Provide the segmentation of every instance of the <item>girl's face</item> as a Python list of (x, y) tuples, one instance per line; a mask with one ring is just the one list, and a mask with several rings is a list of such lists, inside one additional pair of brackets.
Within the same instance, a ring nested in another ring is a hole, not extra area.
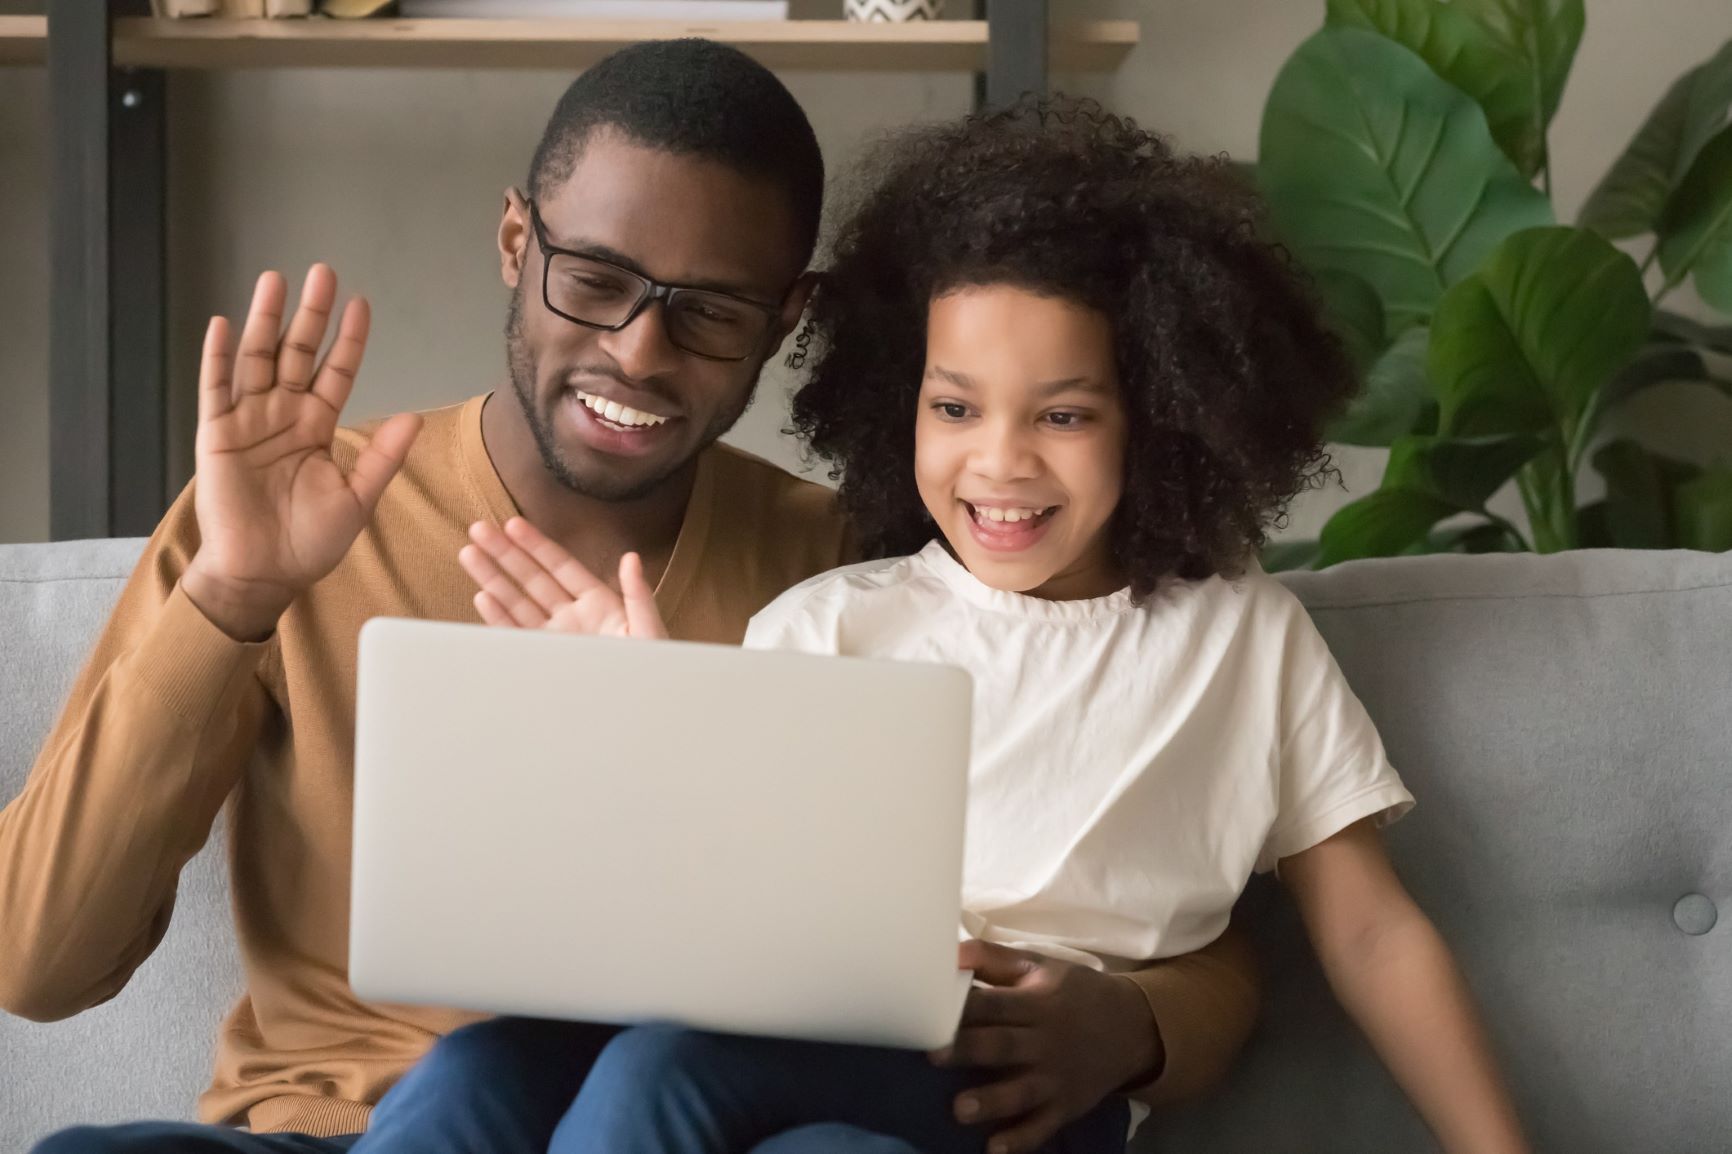
[(1109, 318), (1085, 306), (1006, 285), (961, 289), (936, 298), (930, 305), (926, 364), (916, 422), (916, 480), (923, 503), (960, 561), (982, 582), (995, 588), (1058, 600), (1103, 596), (1125, 585), (1111, 558), (1108, 524), (1121, 496), (1126, 434)]

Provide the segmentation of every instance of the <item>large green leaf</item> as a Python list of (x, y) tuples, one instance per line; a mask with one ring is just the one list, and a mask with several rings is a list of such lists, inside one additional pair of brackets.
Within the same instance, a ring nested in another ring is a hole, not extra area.
[(1551, 221), (1551, 207), (1500, 151), (1480, 107), (1465, 93), (1442, 80), (1413, 52), (1365, 28), (1326, 27), (1301, 45), (1280, 72), (1266, 104), (1260, 138), (1259, 176), (1277, 233), (1313, 271), (1344, 270), (1372, 284), (1383, 304), (1388, 332), (1397, 332), (1428, 317), (1444, 290), (1473, 271), (1496, 245), (1512, 232)]
[(1528, 63), (1530, 79), (1539, 103), (1542, 135), (1557, 110), (1585, 25), (1584, 0), (1452, 0), (1454, 6), (1483, 25), (1498, 43)]
[(1653, 316), (1653, 330), (1657, 338), (1679, 342), (1732, 356), (1732, 325), (1718, 326), (1704, 324), (1686, 316), (1664, 309), (1656, 309)]
[(1408, 551), (1423, 554), (1451, 553), (1479, 554), (1523, 551), (1524, 544), (1502, 525), (1484, 522), (1476, 522), (1452, 527), (1431, 533), (1423, 543)]
[(1449, 504), (1454, 512), (1476, 512), (1528, 462), (1538, 454), (1544, 442), (1536, 435), (1522, 434), (1476, 438), (1448, 438), (1432, 435), (1407, 437), (1393, 444), (1382, 487), (1420, 490)]
[(1328, 19), (1332, 24), (1370, 28), (1418, 53), (1438, 75), (1474, 98), (1485, 112), (1492, 132), (1504, 152), (1526, 176), (1537, 172), (1544, 160), (1545, 144), (1538, 94), (1526, 61), (1493, 39), (1487, 28), (1454, 5), (1432, 0), (1328, 0)]
[(1676, 283), (1692, 272), (1698, 292), (1708, 303), (1724, 311), (1732, 311), (1732, 124), (1718, 132), (1702, 149), (1666, 207), (1659, 226), (1660, 238), (1659, 259), (1670, 283)]
[(1423, 547), (1437, 522), (1463, 512), (1483, 512), (1484, 503), (1541, 449), (1541, 439), (1532, 435), (1459, 440), (1428, 436), (1407, 436), (1393, 446), (1381, 488), (1339, 510), (1322, 529), (1317, 568), (1357, 558), (1396, 555)]
[(1649, 342), (1605, 387), (1600, 396), (1599, 409), (1603, 412), (1639, 393), (1659, 385), (1678, 383), (1700, 383), (1732, 397), (1732, 381), (1716, 378), (1699, 350), (1685, 344), (1666, 341)]
[(1732, 551), (1732, 472), (1716, 469), (1678, 487), (1674, 494), (1678, 531), (1678, 543), (1686, 548), (1714, 552)]
[(1416, 489), (1380, 489), (1337, 510), (1320, 534), (1320, 551), (1314, 566), (1320, 569), (1348, 560), (1399, 555), (1425, 539), (1434, 525), (1458, 511), (1446, 501)]
[(1422, 419), (1436, 406), (1425, 368), (1430, 331), (1422, 326), (1406, 330), (1367, 372), (1364, 387), (1345, 413), (1325, 433), (1331, 443), (1365, 446), (1387, 446), (1404, 436), (1421, 430)]
[(1270, 543), (1263, 548), (1260, 561), (1265, 573), (1275, 573), (1310, 568), (1317, 558), (1320, 550), (1319, 542), (1312, 540), (1295, 540)]
[(1702, 147), (1725, 125), (1732, 102), (1732, 40), (1728, 40), (1715, 56), (1681, 76), (1663, 96), (1625, 150), (1597, 186), (1582, 209), (1579, 223), (1613, 239), (1654, 231), (1673, 191), (1679, 186)]
[(1458, 437), (1560, 428), (1567, 444), (1594, 395), (1641, 348), (1649, 327), (1650, 307), (1636, 264), (1603, 238), (1585, 230), (1558, 227), (1524, 231), (1502, 244), (1481, 270), (1446, 293), (1434, 316), (1428, 368), (1442, 407), (1440, 429)]
[(1654, 454), (1633, 440), (1619, 439), (1602, 446), (1594, 455), (1594, 466), (1606, 483), (1605, 530), (1613, 546), (1635, 549), (1664, 549), (1676, 546), (1677, 538), (1673, 493), (1678, 487), (1694, 478), (1700, 471), (1696, 466)]
[(1325, 317), (1333, 330), (1342, 338), (1354, 363), (1362, 368), (1370, 368), (1386, 345), (1384, 314), (1381, 301), (1374, 288), (1361, 278), (1339, 269), (1325, 268), (1316, 271), (1314, 277), (1318, 293), (1323, 302)]

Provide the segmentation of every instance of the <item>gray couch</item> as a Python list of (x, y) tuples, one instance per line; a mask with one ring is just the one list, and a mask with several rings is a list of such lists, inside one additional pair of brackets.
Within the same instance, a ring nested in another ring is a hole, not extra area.
[[(1453, 943), (1482, 999), (1541, 1149), (1579, 1154), (1722, 1154), (1732, 1150), (1732, 916), (1715, 923), (1716, 909), (1732, 912), (1732, 556), (1597, 553), (1555, 557), (1422, 558), (1363, 564), (1292, 578), (1380, 726), (1421, 805), (1390, 837), (1405, 878)], [(45, 1131), (71, 1122), (185, 1116), (208, 1073), (210, 1041), (222, 1010), (239, 987), (217, 837), (186, 873), (169, 938), (118, 1000), (68, 1022), (43, 1026), (0, 1017), (0, 1152), (20, 1151)], [(1330, 1001), (1288, 908), (1262, 886), (1246, 897), (1268, 960), (1268, 1016), (1223, 1098), (1146, 1128), (1137, 1148), (1227, 1154), (1387, 1154), (1432, 1149), (1411, 1112)], [(14, 795), (74, 671), (137, 554), (137, 541), (0, 547), (0, 799)]]

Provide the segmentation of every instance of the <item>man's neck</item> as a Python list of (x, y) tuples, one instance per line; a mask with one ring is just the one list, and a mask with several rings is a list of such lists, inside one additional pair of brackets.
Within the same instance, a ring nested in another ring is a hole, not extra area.
[(532, 433), (509, 397), (498, 391), (488, 398), (482, 412), (482, 437), (487, 453), (507, 492), (522, 515), (611, 585), (616, 581), (618, 559), (629, 551), (640, 553), (650, 582), (657, 582), (670, 559), (684, 521), (697, 473), (696, 460), (643, 497), (625, 501), (603, 501), (574, 491), (549, 474)]

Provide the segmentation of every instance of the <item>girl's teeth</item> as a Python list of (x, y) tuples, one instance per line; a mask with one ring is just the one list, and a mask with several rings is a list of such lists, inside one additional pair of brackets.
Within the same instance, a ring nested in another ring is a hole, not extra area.
[(666, 418), (642, 412), (602, 398), (579, 392), (577, 396), (584, 405), (601, 418), (615, 424), (631, 427), (653, 427), (665, 423)]
[(1031, 520), (1039, 516), (1042, 510), (1023, 508), (1014, 508), (984, 507), (977, 510), (985, 519), (997, 522), (1016, 523), (1027, 520)]

